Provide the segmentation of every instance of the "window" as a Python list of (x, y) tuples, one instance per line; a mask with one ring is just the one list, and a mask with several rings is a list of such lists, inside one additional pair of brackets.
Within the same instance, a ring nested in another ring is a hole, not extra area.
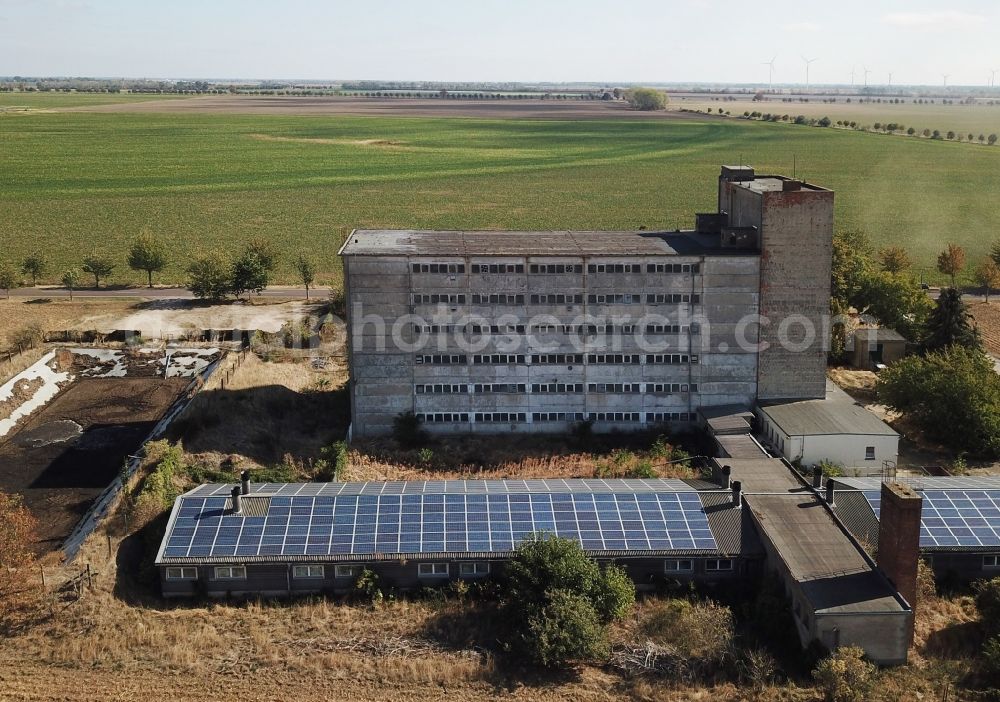
[(488, 412), (486, 413), (475, 413), (475, 421), (484, 423), (497, 422), (501, 423), (526, 422), (526, 413), (504, 412)]
[(430, 423), (467, 423), (469, 420), (469, 413), (446, 413), (418, 413), (416, 416), (420, 421)]
[(640, 413), (636, 412), (592, 412), (588, 414), (588, 418), (594, 421), (603, 422), (640, 422)]
[(687, 331), (689, 327), (678, 325), (649, 324), (645, 328), (646, 334), (678, 334)]
[(415, 294), (412, 295), (412, 304), (464, 304), (467, 297), (463, 294), (447, 294), (443, 293), (423, 294)]
[(689, 573), (693, 571), (693, 563), (691, 559), (667, 559), (665, 562), (665, 572), (670, 573)]
[(233, 579), (246, 579), (246, 570), (245, 566), (219, 566), (214, 568), (214, 576), (216, 580)]
[(665, 394), (676, 393), (697, 392), (697, 384), (667, 383), (646, 383), (646, 393), (658, 393)]
[(590, 383), (587, 390), (592, 393), (640, 393), (641, 384), (637, 383), (616, 384), (614, 383)]
[(571, 421), (584, 421), (584, 413), (580, 412), (537, 412), (532, 414), (532, 422), (548, 422)]
[(460, 575), (464, 577), (481, 577), (490, 573), (490, 566), (488, 562), (466, 562), (464, 563), (460, 563)]
[(486, 304), (505, 305), (524, 304), (524, 294), (472, 294), (472, 304)]
[(583, 304), (583, 294), (532, 294), (529, 298), (530, 303), (535, 304)]
[(674, 365), (687, 363), (689, 359), (687, 354), (648, 354), (646, 357), (646, 363), (651, 365), (654, 364), (672, 364)]
[(362, 568), (356, 565), (335, 565), (335, 578), (355, 578), (359, 576)]
[(662, 422), (681, 421), (683, 422), (692, 421), (694, 417), (694, 413), (678, 412), (648, 412), (646, 415), (646, 422)]
[(479, 273), (508, 274), (515, 273), (524, 273), (524, 264), (489, 264), (481, 263), (479, 264), (472, 264), (472, 273)]
[(640, 364), (640, 356), (636, 354), (591, 354), (587, 358), (587, 362), (592, 365), (615, 364)]
[(426, 263), (413, 263), (411, 269), (413, 273), (448, 273), (452, 274), (465, 272), (465, 268), (464, 264)]
[(588, 273), (639, 273), (643, 270), (641, 264), (588, 264)]
[(706, 561), (706, 571), (710, 572), (733, 571), (733, 563), (732, 559), (710, 559)]
[(462, 354), (430, 354), (428, 355), (419, 355), (415, 357), (415, 364), (430, 365), (459, 365), (467, 363), (467, 356)]
[(695, 273), (699, 272), (699, 268), (700, 264), (647, 264), (647, 273), (674, 273), (691, 272)]
[(865, 460), (875, 460), (875, 446), (867, 446), (865, 449)]
[(417, 384), (414, 391), (418, 394), (464, 394), (468, 392), (468, 386), (461, 384)]
[(196, 567), (168, 567), (166, 570), (166, 580), (196, 580), (198, 577), (198, 571)]
[(505, 354), (494, 354), (490, 355), (473, 355), (473, 365), (497, 365), (525, 363), (525, 355)]
[(588, 295), (588, 302), (594, 304), (637, 304), (641, 303), (642, 297), (640, 294), (622, 293), (620, 294), (592, 294)]
[(553, 364), (557, 365), (570, 364), (583, 364), (583, 354), (537, 354), (531, 356), (531, 364)]
[(553, 274), (582, 273), (582, 265), (576, 264), (531, 264), (529, 269), (532, 274)]
[(526, 392), (526, 384), (504, 383), (487, 383), (485, 384), (474, 384), (474, 392), (477, 394), (505, 394), (522, 393)]
[(324, 576), (324, 565), (294, 565), (292, 574), (294, 579), (322, 579)]
[(553, 393), (579, 393), (583, 392), (583, 383), (547, 383), (543, 384), (532, 384), (532, 393), (550, 394)]
[(448, 563), (420, 563), (418, 566), (418, 576), (423, 577), (447, 577), (449, 573)]
[(983, 569), (996, 569), (1000, 568), (1000, 555), (987, 555), (983, 557)]

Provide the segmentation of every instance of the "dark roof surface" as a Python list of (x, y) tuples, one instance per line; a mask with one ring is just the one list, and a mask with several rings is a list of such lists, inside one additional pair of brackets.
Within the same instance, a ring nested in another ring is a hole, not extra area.
[(754, 252), (720, 248), (720, 236), (701, 234), (691, 231), (506, 231), (356, 230), (350, 235), (340, 251), (341, 255), (392, 255), (449, 257), (482, 256), (534, 256), (545, 257), (568, 256), (689, 256), (709, 254), (735, 256), (758, 255)]
[(759, 409), (789, 436), (842, 435), (873, 435), (898, 436), (898, 433), (874, 414), (858, 404), (828, 379), (826, 397), (822, 399), (763, 404)]

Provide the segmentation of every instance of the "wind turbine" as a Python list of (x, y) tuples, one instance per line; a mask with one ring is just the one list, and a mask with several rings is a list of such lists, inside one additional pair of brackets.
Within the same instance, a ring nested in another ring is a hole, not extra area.
[(948, 79), (950, 76), (950, 74), (942, 74), (943, 80), (943, 87), (947, 88), (948, 84)]
[(774, 63), (776, 59), (776, 54), (769, 62), (764, 62), (761, 64), (769, 66), (769, 92), (772, 88), (773, 81)]
[(804, 56), (802, 56), (802, 60), (803, 60), (805, 64), (806, 74), (806, 87), (809, 88), (809, 68), (812, 62), (815, 62), (818, 58), (808, 59)]
[(851, 85), (852, 87), (856, 84), (855, 83), (856, 66), (852, 65), (851, 76)]
[(888, 87), (891, 88), (892, 84), (892, 80), (893, 74), (894, 73), (890, 72), (888, 74)]
[(996, 76), (998, 72), (998, 69), (991, 69), (991, 72), (990, 87), (995, 87)]
[(868, 88), (868, 77), (871, 71), (865, 66), (863, 66), (864, 80), (864, 86)]

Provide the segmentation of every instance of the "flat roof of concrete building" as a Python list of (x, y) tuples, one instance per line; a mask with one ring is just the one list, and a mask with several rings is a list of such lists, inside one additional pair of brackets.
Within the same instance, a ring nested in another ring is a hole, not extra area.
[(443, 231), (406, 229), (402, 230), (354, 230), (338, 253), (342, 255), (398, 255), (450, 257), (491, 256), (577, 257), (582, 256), (673, 256), (698, 255), (757, 256), (756, 250), (722, 249), (719, 236), (688, 231), (510, 231), (495, 230)]
[(745, 458), (733, 457), (712, 459), (719, 465), (729, 465), (731, 469), (731, 480), (740, 481), (743, 492), (747, 494), (756, 493), (772, 493), (805, 492), (810, 489), (804, 482), (800, 480), (784, 462), (778, 459), (761, 456), (754, 458)]
[(825, 399), (804, 400), (776, 403), (767, 403), (760, 406), (761, 411), (788, 436), (850, 435), (883, 436), (899, 436), (897, 432), (875, 415), (857, 403), (841, 389), (828, 380)]
[(746, 499), (756, 522), (787, 568), (792, 578), (797, 581), (816, 612), (867, 612), (900, 611), (904, 609), (888, 582), (873, 569), (871, 564), (836, 522), (824, 503), (814, 494), (796, 495), (748, 495)]

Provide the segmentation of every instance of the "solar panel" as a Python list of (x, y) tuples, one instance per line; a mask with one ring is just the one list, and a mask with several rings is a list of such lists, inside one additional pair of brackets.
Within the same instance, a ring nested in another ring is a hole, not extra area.
[[(1000, 476), (898, 476), (892, 480), (919, 490), (1000, 490)], [(839, 477), (834, 480), (845, 487), (861, 490), (879, 490), (883, 479), (876, 477)]]
[[(920, 547), (1000, 547), (1000, 489), (977, 489), (973, 490), (926, 490), (922, 492), (923, 499), (921, 519)], [(876, 517), (880, 519), (880, 492), (867, 490), (863, 493), (875, 513)]]
[(534, 491), (456, 491), (455, 486), (438, 483), (439, 493), (388, 492), (323, 495), (286, 494), (281, 488), (271, 492), (266, 517), (227, 514), (225, 497), (183, 496), (163, 551), (163, 558), (246, 556), (328, 556), (384, 553), (509, 552), (532, 533), (547, 533), (577, 541), (585, 550), (716, 550), (716, 543), (697, 492), (590, 492), (573, 490), (549, 493)]

